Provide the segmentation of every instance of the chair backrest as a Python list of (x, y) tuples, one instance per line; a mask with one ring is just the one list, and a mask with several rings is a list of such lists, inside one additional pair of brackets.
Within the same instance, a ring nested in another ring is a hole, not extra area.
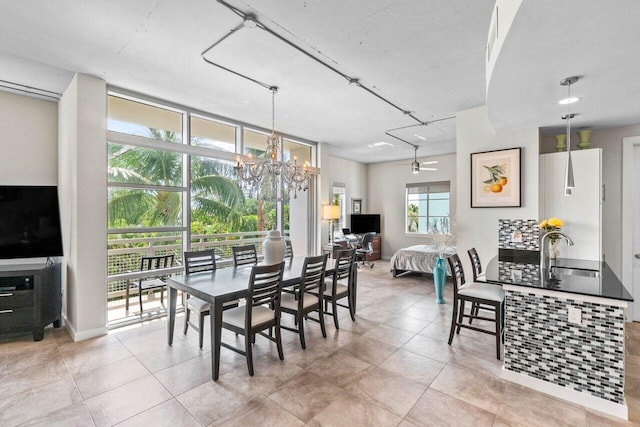
[(292, 244), (291, 240), (285, 240), (286, 247), (285, 248), (285, 253), (284, 258), (292, 258), (294, 257), (293, 252)]
[(319, 302), (323, 301), (324, 285), (328, 254), (324, 254), (318, 256), (306, 257), (304, 261), (301, 281), (299, 287), (300, 296), (298, 302), (298, 311), (301, 311), (304, 306), (305, 293), (315, 291), (318, 295)]
[(171, 254), (171, 255), (144, 256), (141, 259), (141, 265), (140, 270), (145, 271), (173, 267), (175, 255)]
[(258, 261), (257, 256), (256, 245), (244, 245), (242, 246), (236, 246), (232, 247), (233, 258), (234, 266), (244, 265), (249, 264), (257, 264)]
[(211, 271), (216, 270), (215, 250), (211, 249), (212, 250), (194, 251), (188, 251), (184, 252), (183, 260), (186, 274), (190, 274), (203, 271)]
[(247, 330), (251, 327), (252, 307), (263, 306), (268, 306), (275, 310), (276, 316), (276, 320), (280, 315), (280, 305), (282, 286), (282, 282), (284, 267), (284, 262), (268, 265), (257, 265), (252, 267), (246, 302), (245, 326)]
[(361, 245), (363, 250), (368, 251), (373, 251), (373, 241), (376, 235), (376, 233), (374, 232), (370, 232), (365, 234), (364, 233)]
[(472, 248), (467, 251), (472, 265), (473, 271), (472, 270), (473, 275), (473, 279), (474, 283), (477, 280), (478, 276), (482, 274), (482, 267), (480, 259), (475, 247), (473, 248)]
[(348, 281), (348, 286), (351, 287), (353, 277), (352, 273), (355, 265), (355, 249), (345, 249), (338, 251), (334, 269), (334, 272), (332, 284), (332, 291), (334, 296), (336, 293), (336, 287), (339, 281), (346, 278)]
[(458, 255), (455, 254), (448, 257), (447, 260), (449, 264), (454, 283), (453, 289), (454, 291), (454, 298), (456, 298), (459, 287), (465, 283), (465, 279), (463, 267), (462, 263)]

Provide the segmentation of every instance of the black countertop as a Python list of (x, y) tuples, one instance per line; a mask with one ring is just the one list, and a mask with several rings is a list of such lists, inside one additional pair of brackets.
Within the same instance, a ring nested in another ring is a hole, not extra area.
[(595, 261), (560, 258), (556, 260), (550, 260), (548, 269), (554, 266), (581, 270), (599, 271), (599, 277), (589, 277), (554, 273), (541, 275), (538, 258), (530, 253), (521, 256), (517, 254), (525, 251), (512, 251), (506, 252), (501, 251), (500, 255), (493, 258), (488, 264), (485, 272), (486, 282), (557, 291), (625, 301), (634, 301), (632, 296), (607, 264)]

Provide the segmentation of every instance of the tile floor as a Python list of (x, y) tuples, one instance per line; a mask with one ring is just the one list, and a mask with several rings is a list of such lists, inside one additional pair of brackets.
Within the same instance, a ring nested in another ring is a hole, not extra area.
[[(322, 339), (317, 323), (307, 324), (307, 351), (301, 350), (297, 335), (283, 330), (285, 362), (278, 361), (275, 345), (258, 336), (254, 352), (256, 376), (249, 377), (243, 357), (223, 348), (220, 381), (211, 382), (209, 343), (201, 352), (197, 345), (197, 334), (192, 330), (185, 337), (178, 329), (172, 348), (166, 345), (166, 323), (163, 319), (113, 331), (108, 335), (74, 344), (63, 329), (49, 329), (43, 341), (35, 343), (27, 336), (0, 345), (0, 425), (94, 426), (191, 426), (212, 425), (263, 426), (336, 425), (361, 426), (611, 426), (640, 424), (640, 324), (629, 325), (626, 390), (631, 422), (627, 423), (504, 381), (500, 376), (501, 364), (494, 357), (493, 337), (464, 330), (451, 346), (447, 345), (451, 305), (435, 305), (432, 281), (422, 277), (392, 278), (386, 262), (378, 262), (375, 268), (360, 270), (357, 321), (353, 323), (343, 309), (338, 332), (329, 320), (327, 340)], [(237, 339), (232, 334), (223, 336), (228, 342)]]

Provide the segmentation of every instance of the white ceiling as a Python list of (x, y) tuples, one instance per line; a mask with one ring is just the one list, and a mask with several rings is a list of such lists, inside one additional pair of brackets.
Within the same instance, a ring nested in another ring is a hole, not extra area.
[[(494, 0), (301, 0), (297, 1), (267, 0), (255, 1), (227, 0), (242, 12), (254, 14), (259, 22), (324, 61), (425, 122), (454, 116), (455, 112), (487, 103), (493, 126), (502, 129), (561, 126), (559, 100), (564, 92), (558, 81), (573, 74), (585, 76), (573, 89), (584, 100), (576, 104), (576, 125), (608, 126), (638, 122), (640, 83), (636, 71), (640, 62), (640, 33), (634, 20), (640, 15), (640, 1), (616, 0), (615, 6), (600, 0), (525, 0), (497, 63), (488, 92), (485, 80), (485, 46)], [(94, 0), (76, 1), (0, 0), (0, 79), (60, 92), (64, 91), (75, 71), (104, 78), (109, 84), (265, 128), (271, 125), (271, 96), (267, 89), (207, 64), (200, 53), (243, 22), (242, 18), (214, 0)], [(386, 135), (385, 131), (417, 124), (414, 120), (259, 29), (241, 29), (215, 47), (206, 58), (280, 88), (276, 98), (276, 130), (286, 134), (332, 145), (332, 154), (365, 163), (413, 158), (413, 147)], [(419, 157), (455, 152), (455, 118), (390, 132), (420, 146)], [(395, 145), (381, 151), (367, 146), (384, 140)]]
[(560, 85), (562, 79), (572, 76), (581, 76), (580, 80), (571, 87), (572, 96), (581, 97), (580, 101), (571, 105), (571, 112), (577, 115), (572, 121), (572, 127), (602, 128), (640, 123), (640, 31), (637, 26), (640, 15), (640, 0), (618, 0), (614, 2), (595, 0), (536, 0), (523, 2), (498, 58), (487, 93), (487, 106), (491, 122), (495, 129), (506, 130), (540, 127), (544, 134), (564, 133), (565, 122), (561, 118), (567, 111), (567, 105), (558, 105), (559, 100), (567, 97), (567, 88)]

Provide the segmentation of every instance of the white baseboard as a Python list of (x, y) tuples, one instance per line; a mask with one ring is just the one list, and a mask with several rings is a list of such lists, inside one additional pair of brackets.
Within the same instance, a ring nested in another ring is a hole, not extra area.
[(74, 342), (80, 341), (108, 334), (108, 329), (106, 326), (104, 327), (83, 331), (76, 331), (69, 321), (64, 317), (64, 325), (71, 337)]
[(628, 420), (628, 409), (626, 404), (619, 404), (570, 389), (519, 373), (508, 370), (503, 367), (502, 372), (502, 378), (512, 382), (550, 395), (592, 409), (617, 417)]

